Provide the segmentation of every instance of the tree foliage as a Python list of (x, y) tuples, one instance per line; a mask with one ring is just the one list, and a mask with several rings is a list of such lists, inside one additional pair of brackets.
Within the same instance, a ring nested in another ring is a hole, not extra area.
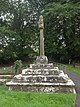
[(17, 59), (25, 60), (30, 56), (34, 54), (35, 54), (36, 44), (36, 36), (35, 32), (36, 34), (35, 25), (35, 18), (33, 13), (31, 12), (30, 7), (30, 6), (27, 0), (24, 0), (24, 2), (21, 0), (6, 0), (5, 5), (8, 1), (8, 3), (7, 7), (4, 7), (4, 1), (0, 2), (2, 3), (2, 7), (3, 7), (1, 11), (0, 12), (1, 12), (0, 23), (0, 45), (1, 43), (0, 48), (0, 58), (3, 60), (0, 60), (1, 64), (3, 62), (7, 63), (13, 61)]
[(38, 49), (39, 47), (39, 33), (37, 25), (38, 17), (41, 13), (44, 13), (45, 27), (45, 47), (46, 55), (52, 59), (52, 58), (57, 60), (57, 59), (62, 61), (64, 60), (75, 59), (75, 57), (80, 58), (79, 52), (80, 50), (80, 42), (79, 44), (80, 39), (79, 35), (80, 31), (80, 19), (79, 15), (80, 13), (80, 9), (79, 0), (1, 0), (0, 3), (0, 63), (9, 63), (14, 61), (18, 59), (22, 60), (26, 60), (30, 57), (33, 56), (38, 53), (37, 47)]
[(76, 59), (76, 60), (78, 59), (79, 61), (80, 57), (80, 5), (78, 4), (69, 3), (67, 4), (53, 3), (55, 4), (48, 5), (48, 8), (47, 6), (44, 13), (45, 21), (45, 44), (46, 54), (53, 59), (56, 59), (62, 61), (67, 61), (72, 60), (72, 61)]

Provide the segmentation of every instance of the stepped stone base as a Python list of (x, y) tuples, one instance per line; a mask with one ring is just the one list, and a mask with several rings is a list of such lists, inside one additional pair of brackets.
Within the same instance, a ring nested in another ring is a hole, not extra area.
[(63, 92), (68, 93), (66, 92), (71, 93), (76, 93), (74, 87), (68, 86), (70, 87), (66, 86), (63, 85), (63, 86), (58, 85), (60, 86), (57, 86), (53, 85), (55, 86), (43, 85), (21, 85), (17, 84), (19, 85), (13, 85), (9, 87), (10, 92), (11, 90), (20, 91), (24, 91), (37, 92), (51, 92), (55, 93), (59, 92)]
[[(24, 91), (40, 92), (66, 92), (75, 93), (75, 85), (71, 79), (70, 79), (66, 73), (65, 75), (63, 71), (58, 69), (58, 67), (54, 67), (52, 63), (47, 64), (49, 63), (47, 63), (47, 58), (45, 57), (39, 57), (36, 59), (38, 59), (36, 64), (30, 64), (30, 67), (26, 69), (23, 69), (21, 74), (14, 76), (12, 80), (11, 81), (6, 83), (6, 84), (9, 88), (9, 90)], [(41, 62), (39, 64), (39, 61), (43, 61)]]

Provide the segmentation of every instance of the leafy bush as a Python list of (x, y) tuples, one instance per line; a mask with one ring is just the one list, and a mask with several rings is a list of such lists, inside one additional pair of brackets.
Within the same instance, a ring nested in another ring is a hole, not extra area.
[(22, 63), (22, 61), (20, 60), (16, 60), (14, 63), (15, 74), (17, 74), (21, 73)]

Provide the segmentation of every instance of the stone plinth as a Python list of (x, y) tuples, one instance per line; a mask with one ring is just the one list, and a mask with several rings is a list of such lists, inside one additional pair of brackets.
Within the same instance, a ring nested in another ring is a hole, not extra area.
[(11, 86), (10, 84), (9, 90), (12, 91), (10, 90), (21, 91), (34, 92), (46, 92), (50, 93), (50, 92), (54, 93), (58, 93), (62, 92), (67, 93), (74, 93), (75, 95), (75, 91), (74, 87), (70, 86), (66, 86), (68, 87), (61, 85), (63, 86), (59, 85), (61, 86), (57, 85), (52, 85), (54, 86), (48, 85), (39, 85), (41, 84), (36, 85), (30, 84), (32, 85), (28, 84), (20, 84), (22, 85), (18, 84), (12, 84)]
[(65, 74), (64, 73), (63, 71), (58, 69), (58, 67), (54, 67), (52, 63), (48, 64), (30, 64), (30, 67), (26, 69), (22, 70), (22, 73), (18, 75), (14, 76), (14, 77), (11, 81), (6, 83), (6, 84), (9, 88), (9, 90), (24, 91), (42, 92), (66, 92), (75, 93), (75, 85), (71, 79)]
[(36, 63), (39, 64), (47, 64), (48, 62), (48, 58), (45, 56), (38, 56), (36, 59)]

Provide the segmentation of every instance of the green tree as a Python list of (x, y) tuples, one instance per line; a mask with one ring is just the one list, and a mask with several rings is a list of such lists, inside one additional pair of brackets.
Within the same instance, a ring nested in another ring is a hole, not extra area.
[(19, 42), (21, 38), (16, 34), (17, 33), (5, 27), (0, 27), (0, 63), (6, 62), (4, 63), (9, 63), (13, 61), (16, 61), (14, 60), (18, 58), (18, 53), (17, 53)]
[[(3, 0), (0, 5), (2, 5), (2, 7), (3, 7), (1, 11), (0, 10), (2, 17), (1, 15), (0, 23), (1, 29), (0, 27), (1, 31), (0, 35), (1, 43), (1, 53), (2, 53), (2, 46), (4, 45), (3, 41), (6, 41), (7, 46), (4, 47), (5, 51), (3, 51), (4, 53), (5, 54), (1, 54), (1, 55), (4, 62), (4, 58), (7, 62), (14, 60), (16, 60), (16, 58), (20, 59), (25, 60), (31, 55), (29, 54), (33, 54), (35, 53), (34, 51), (36, 48), (36, 44), (35, 39), (36, 41), (35, 26), (35, 17), (32, 17), (35, 15), (31, 12), (28, 1), (27, 0), (21, 1), (23, 0), (5, 0), (7, 1), (6, 3), (8, 4), (6, 8), (5, 6), (4, 8), (4, 2)], [(7, 30), (7, 35), (6, 33)], [(14, 40), (11, 39), (13, 38)], [(9, 43), (8, 41), (9, 39)], [(5, 52), (6, 50), (6, 54)], [(8, 55), (8, 59), (7, 57)], [(13, 57), (14, 56), (16, 57)], [(11, 59), (13, 60), (10, 60)]]
[[(63, 59), (65, 59), (64, 55), (66, 55), (67, 59), (66, 57), (67, 61), (69, 58), (74, 59), (73, 56), (75, 57), (78, 52), (79, 54), (79, 29), (79, 24), (78, 25), (74, 23), (79, 23), (79, 4), (79, 0), (35, 0), (1, 0), (0, 3), (0, 60), (1, 58), (0, 62), (8, 62), (16, 60), (16, 59), (27, 60), (28, 57), (29, 59), (29, 56), (32, 56), (37, 53), (36, 52), (37, 47), (39, 47), (39, 34), (37, 25), (38, 17), (44, 10), (45, 16), (45, 43), (46, 54), (50, 57), (52, 58), (54, 54), (54, 58), (62, 60)], [(64, 4), (67, 2), (73, 2), (73, 4)], [(75, 28), (76, 30), (77, 34), (72, 33), (74, 30)], [(56, 4), (50, 5), (54, 2), (58, 3)], [(74, 40), (78, 41), (75, 43), (73, 43)], [(77, 35), (76, 37), (72, 35)], [(71, 35), (73, 39), (69, 39), (71, 38)], [(51, 36), (49, 35), (53, 35), (53, 37)], [(75, 50), (75, 54), (74, 56), (74, 52)], [(63, 23), (63, 25), (60, 24)], [(73, 46), (74, 48), (74, 49), (72, 48)], [(74, 3), (76, 2), (77, 4)], [(48, 47), (47, 45), (48, 42)], [(70, 55), (69, 53), (70, 50)], [(58, 17), (59, 15), (59, 19)], [(54, 40), (53, 38), (54, 36)], [(53, 48), (54, 46), (54, 50)]]
[(65, 4), (55, 3), (54, 4), (48, 5), (48, 8), (47, 6), (44, 13), (45, 21), (45, 46), (46, 54), (49, 55), (47, 56), (52, 58), (50, 59), (55, 59), (61, 61), (67, 61), (68, 63), (69, 59), (73, 60), (78, 59), (79, 61), (80, 57), (80, 28), (80, 5), (78, 4), (69, 3)]

